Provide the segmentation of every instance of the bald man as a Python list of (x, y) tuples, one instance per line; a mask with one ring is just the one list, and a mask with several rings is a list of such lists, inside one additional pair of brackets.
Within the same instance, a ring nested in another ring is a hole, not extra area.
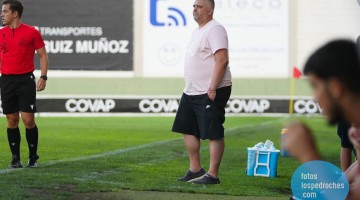
[[(193, 33), (187, 49), (184, 72), (186, 85), (182, 96), (177, 114), (172, 129), (175, 132), (183, 134), (184, 142), (187, 149), (190, 163), (189, 169), (186, 173), (179, 181), (190, 182), (197, 184), (219, 184), (220, 180), (218, 176), (219, 169), (224, 149), (224, 129), (223, 124), (225, 120), (225, 107), (230, 96), (231, 92), (231, 74), (228, 65), (229, 61), (228, 54), (228, 37), (225, 29), (220, 23), (213, 19), (213, 15), (215, 6), (214, 0), (196, 0), (193, 5), (193, 17), (199, 26)], [(210, 161), (210, 165), (207, 172), (202, 167), (200, 161), (200, 139), (205, 140), (209, 140)]]

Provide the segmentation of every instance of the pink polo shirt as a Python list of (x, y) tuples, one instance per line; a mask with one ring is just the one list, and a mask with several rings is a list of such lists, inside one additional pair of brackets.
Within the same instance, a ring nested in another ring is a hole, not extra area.
[[(228, 39), (226, 31), (222, 25), (215, 20), (210, 20), (206, 25), (201, 28), (197, 28), (193, 33), (189, 44), (188, 45), (185, 60), (184, 74), (186, 86), (185, 85), (184, 93), (188, 95), (199, 95), (207, 93), (210, 86), (215, 66), (215, 58), (214, 54), (221, 49), (228, 49)], [(217, 88), (228, 86), (232, 85), (231, 79), (231, 75), (229, 67), (227, 67), (224, 75)]]

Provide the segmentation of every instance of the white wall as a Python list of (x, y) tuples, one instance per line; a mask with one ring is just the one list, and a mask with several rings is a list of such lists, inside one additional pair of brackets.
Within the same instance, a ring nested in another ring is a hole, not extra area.
[[(289, 59), (290, 57), (289, 70), (294, 66), (302, 68), (309, 55), (318, 47), (328, 41), (337, 38), (346, 38), (355, 40), (360, 34), (360, 7), (356, 0), (290, 0), (290, 37), (289, 41), (290, 51)], [(136, 76), (143, 76), (143, 68), (144, 64), (142, 59), (143, 57), (143, 35), (142, 31), (143, 27), (144, 19), (143, 5), (145, 0), (134, 0), (135, 4), (134, 8), (135, 10), (135, 59), (134, 67)], [(230, 1), (242, 1), (240, 0), (227, 0)]]
[(296, 53), (295, 59), (293, 64), (302, 68), (308, 57), (317, 47), (335, 38), (347, 38), (355, 41), (360, 34), (360, 7), (356, 0), (292, 0), (296, 2), (292, 5), (296, 7), (296, 19), (293, 21), (296, 34), (296, 45), (295, 49)]

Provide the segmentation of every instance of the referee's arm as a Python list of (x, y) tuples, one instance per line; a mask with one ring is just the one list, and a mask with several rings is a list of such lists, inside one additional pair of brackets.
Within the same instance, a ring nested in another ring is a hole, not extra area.
[[(46, 52), (45, 47), (43, 47), (39, 49), (38, 48), (37, 53), (40, 59), (40, 62), (41, 76), (47, 76), (48, 66), (48, 57)], [(45, 89), (46, 85), (46, 80), (42, 79), (44, 78), (39, 78), (38, 82), (37, 83), (37, 91), (41, 91)]]

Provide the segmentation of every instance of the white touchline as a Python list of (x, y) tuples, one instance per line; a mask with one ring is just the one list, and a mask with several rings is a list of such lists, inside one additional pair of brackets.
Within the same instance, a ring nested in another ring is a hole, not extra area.
[[(50, 161), (46, 163), (43, 163), (38, 167), (41, 168), (62, 163), (81, 161), (110, 156), (122, 154), (132, 151), (165, 144), (175, 141), (182, 140), (182, 138), (176, 138), (174, 139), (173, 139), (157, 142), (150, 143), (132, 147), (121, 149), (116, 150), (87, 156), (79, 157), (75, 158), (65, 159)], [(232, 131), (246, 128), (255, 127), (265, 126), (269, 125), (283, 121), (289, 118), (280, 118), (275, 120), (271, 120), (264, 122), (256, 124), (247, 124), (231, 128), (226, 129), (225, 131), (231, 133), (227, 133), (227, 135), (237, 133)], [(4, 169), (0, 170), (0, 174), (4, 174), (12, 172), (19, 171), (23, 170), (23, 168), (19, 169)]]
[[(114, 151), (104, 152), (106, 153), (97, 154), (86, 156), (74, 158), (51, 161), (41, 164), (41, 167), (44, 167), (54, 165), (61, 163), (71, 162), (80, 161), (109, 156), (121, 154), (136, 150), (142, 149), (144, 148), (151, 147), (168, 143), (178, 140), (181, 140), (181, 138), (175, 138), (177, 139), (172, 139), (158, 142), (150, 143), (142, 145), (131, 147), (123, 149), (119, 149)], [(6, 169), (0, 170), (0, 174), (4, 174), (9, 172), (22, 170), (24, 168), (19, 168), (21, 169)]]

